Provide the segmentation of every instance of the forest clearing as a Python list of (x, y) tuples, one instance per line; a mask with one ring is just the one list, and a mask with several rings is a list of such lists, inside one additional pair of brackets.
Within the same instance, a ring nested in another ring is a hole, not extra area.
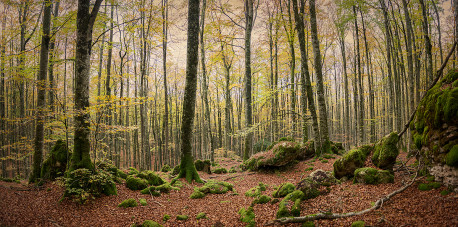
[(131, 0), (13, 0), (0, 3), (0, 226), (279, 226), (458, 226), (458, 0)]

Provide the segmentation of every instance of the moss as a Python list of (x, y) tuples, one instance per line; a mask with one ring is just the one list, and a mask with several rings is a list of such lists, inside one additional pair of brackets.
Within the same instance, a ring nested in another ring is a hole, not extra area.
[(126, 179), (128, 175), (126, 173), (119, 169), (117, 169), (117, 174), (120, 178), (125, 179)]
[(150, 220), (145, 220), (142, 225), (142, 227), (161, 227), (163, 226), (154, 221)]
[(162, 219), (165, 223), (166, 222), (172, 217), (170, 215), (166, 214), (165, 214)]
[(295, 186), (291, 183), (284, 183), (280, 185), (278, 189), (274, 191), (272, 195), (273, 195), (274, 198), (279, 198), (284, 197), (295, 190)]
[(202, 160), (198, 159), (194, 162), (195, 167), (197, 171), (202, 171), (204, 166), (204, 162)]
[(271, 197), (270, 197), (266, 195), (262, 195), (260, 196), (252, 202), (255, 204), (263, 204), (267, 203), (271, 201)]
[(176, 218), (178, 220), (187, 220), (189, 217), (186, 215), (177, 215)]
[(384, 183), (390, 183), (394, 182), (394, 176), (389, 171), (385, 170), (378, 170), (373, 168), (367, 167), (365, 168), (360, 168), (356, 170), (355, 170), (353, 183), (377, 184)]
[(156, 191), (156, 186), (151, 186), (142, 190), (141, 191), (142, 194), (151, 194), (153, 196), (157, 197), (161, 195), (161, 194), (157, 189)]
[(300, 216), (301, 206), (301, 199), (296, 199), (293, 206), (291, 208), (291, 215), (295, 217), (296, 217)]
[(309, 167), (304, 170), (305, 171), (310, 171), (314, 169), (313, 167)]
[(448, 190), (442, 190), (440, 193), (441, 195), (446, 196), (452, 192)]
[(48, 155), (45, 161), (43, 162), (41, 170), (41, 178), (44, 179), (48, 179), (53, 180), (57, 177), (62, 176), (65, 171), (66, 171), (67, 163), (67, 158), (68, 152), (66, 143), (62, 140), (57, 140), (53, 147), (51, 151)]
[(313, 221), (306, 221), (308, 222), (304, 222), (301, 226), (302, 227), (315, 227), (315, 225)]
[(223, 194), (229, 191), (232, 191), (233, 187), (233, 185), (229, 183), (220, 181), (208, 181), (208, 182), (198, 190), (204, 193), (219, 194)]
[(226, 168), (216, 168), (218, 169), (214, 169), (213, 172), (213, 173), (217, 174), (221, 174), (226, 173), (228, 172)]
[(445, 160), (446, 158), (446, 164), (453, 167), (458, 167), (458, 145), (454, 145), (450, 151), (447, 154)]
[(422, 191), (428, 191), (434, 189), (440, 188), (441, 186), (442, 185), (438, 182), (431, 182), (429, 183), (421, 183), (418, 185), (418, 189)]
[(455, 87), (449, 91), (445, 101), (444, 111), (444, 115), (445, 121), (449, 121), (453, 119), (458, 119), (458, 88)]
[(128, 175), (132, 175), (140, 173), (139, 172), (136, 168), (132, 167), (129, 167), (129, 170)]
[(202, 212), (198, 214), (197, 213), (196, 220), (203, 219), (207, 219), (206, 213)]
[(245, 196), (250, 197), (256, 197), (261, 195), (261, 189), (260, 191), (259, 187), (255, 187), (251, 188), (245, 192)]
[(203, 183), (194, 165), (194, 159), (190, 151), (186, 153), (183, 153), (181, 157), (180, 168), (179, 167), (180, 170), (178, 176), (172, 180), (172, 185), (177, 179), (182, 178), (186, 178), (186, 179), (190, 184), (193, 180), (194, 181), (198, 183)]
[(140, 199), (139, 198), (139, 202), (142, 206), (146, 206), (148, 204), (146, 200), (147, 199), (142, 199), (144, 198)]
[(422, 147), (422, 135), (418, 134), (414, 134), (413, 137), (414, 143), (416, 147), (416, 148), (420, 150)]
[(334, 173), (335, 177), (337, 178), (341, 178), (345, 176), (349, 176), (347, 177), (353, 176), (355, 170), (363, 166), (367, 156), (365, 154), (362, 149), (353, 149), (344, 154), (343, 157), (335, 161), (333, 165)]
[(324, 154), (322, 157), (326, 159), (334, 159), (335, 157), (333, 155), (329, 154)]
[(295, 141), (294, 138), (290, 137), (283, 137), (279, 139), (278, 142), (285, 141), (289, 141), (294, 142)]
[(328, 163), (329, 161), (325, 159), (320, 161), (323, 163)]
[(172, 175), (178, 175), (180, 171), (180, 165), (176, 165), (173, 169), (172, 171)]
[(255, 215), (253, 211), (253, 207), (250, 206), (248, 209), (242, 208), (238, 211), (238, 214), (240, 214), (240, 221), (241, 221), (248, 224), (245, 226), (252, 226), (254, 227), (256, 223), (255, 222)]
[(136, 177), (141, 178), (147, 180), (148, 184), (156, 186), (164, 184), (165, 182), (162, 178), (155, 174), (153, 171), (147, 170), (148, 171), (143, 171), (137, 174), (136, 173)]
[(206, 194), (201, 192), (198, 190), (194, 190), (194, 191), (190, 196), (191, 199), (197, 199), (205, 197)]
[(161, 172), (167, 172), (171, 171), (171, 167), (167, 164), (166, 163), (163, 167), (162, 165)]
[(140, 190), (144, 189), (148, 187), (148, 182), (144, 179), (143, 179), (136, 177), (132, 176), (128, 176), (126, 180), (126, 187), (132, 190)]
[(435, 176), (431, 175), (432, 176), (428, 176), (426, 179), (426, 181), (430, 182), (434, 182), (435, 180)]
[(358, 221), (356, 221), (351, 224), (351, 227), (364, 227), (365, 226), (365, 222), (360, 220)]
[(131, 198), (127, 199), (120, 203), (118, 206), (119, 207), (127, 208), (128, 207), (136, 207), (137, 205), (137, 203), (135, 199)]
[(286, 205), (287, 203), (282, 201), (281, 203), (280, 201), (279, 207), (277, 211), (276, 218), (290, 217), (288, 216), (290, 216), (290, 212)]
[(399, 150), (397, 146), (398, 140), (399, 142), (399, 137), (397, 133), (395, 132), (391, 132), (390, 134), (386, 136), (375, 145), (374, 153), (372, 157), (372, 162), (378, 167), (383, 169), (392, 170), (393, 167), (395, 163), (396, 159), (399, 154)]

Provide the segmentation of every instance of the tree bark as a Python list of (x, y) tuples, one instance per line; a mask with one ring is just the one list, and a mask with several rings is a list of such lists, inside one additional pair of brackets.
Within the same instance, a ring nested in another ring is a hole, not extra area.
[(193, 180), (197, 182), (202, 182), (194, 166), (194, 159), (192, 155), (192, 131), (195, 112), (195, 105), (197, 85), (198, 50), (199, 40), (199, 0), (188, 0), (188, 18), (187, 41), (187, 52), (186, 75), (186, 79), (183, 106), (181, 132), (181, 156), (180, 173), (174, 181), (179, 178), (185, 178), (189, 183)]
[(252, 85), (251, 64), (251, 33), (253, 28), (254, 16), (254, 4), (253, 0), (244, 0), (245, 8), (245, 37), (244, 41), (245, 51), (245, 102), (246, 108), (245, 121), (245, 125), (248, 132), (245, 138), (245, 144), (243, 156), (243, 160), (247, 160), (251, 152), (253, 136), (253, 133), (251, 129), (252, 125), (252, 98), (251, 89)]

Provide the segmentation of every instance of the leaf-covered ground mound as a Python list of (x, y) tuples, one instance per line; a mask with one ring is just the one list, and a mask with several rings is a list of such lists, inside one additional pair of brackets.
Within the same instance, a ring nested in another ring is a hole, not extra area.
[[(122, 183), (117, 185), (118, 194), (114, 196), (103, 196), (83, 205), (68, 200), (60, 201), (64, 188), (54, 183), (47, 183), (40, 187), (23, 185), (13, 182), (0, 182), (0, 226), (130, 226), (134, 224), (140, 225), (146, 220), (152, 220), (164, 226), (246, 226), (240, 219), (239, 209), (253, 206), (256, 226), (262, 226), (276, 217), (279, 203), (251, 204), (255, 198), (246, 196), (244, 192), (259, 185), (259, 181), (267, 185), (263, 195), (272, 195), (275, 186), (288, 182), (295, 185), (315, 170), (320, 169), (330, 172), (337, 157), (326, 162), (318, 159), (302, 161), (295, 166), (284, 171), (260, 172), (241, 172), (222, 174), (210, 174), (199, 172), (201, 178), (208, 180), (225, 181), (234, 185), (233, 191), (222, 194), (207, 194), (204, 199), (189, 199), (195, 188), (204, 186), (198, 183), (188, 184), (184, 181), (180, 191), (172, 190), (168, 193), (157, 197), (130, 190)], [(375, 226), (458, 226), (458, 195), (454, 193), (441, 193), (447, 188), (443, 186), (423, 191), (419, 189), (419, 184), (430, 182), (422, 176), (416, 183), (384, 204), (381, 209), (359, 216), (343, 219), (314, 221), (316, 226), (350, 226), (354, 221), (363, 220), (366, 225)], [(354, 184), (352, 180), (330, 186), (330, 193), (311, 199), (302, 201), (300, 214), (305, 215), (328, 211), (338, 213), (363, 210), (371, 206), (373, 202), (402, 186), (402, 182), (408, 182), (409, 176), (404, 172), (396, 171), (398, 166), (394, 166), (394, 183), (374, 185)], [(148, 205), (127, 208), (117, 207), (121, 202), (132, 197), (138, 202), (144, 198)], [(220, 159), (216, 161), (223, 167), (228, 169), (241, 163), (228, 159)], [(203, 211), (208, 219), (196, 219), (197, 215)], [(188, 220), (177, 220), (177, 215), (188, 215)], [(406, 154), (402, 151), (397, 160), (406, 160)], [(167, 180), (165, 173), (158, 173)], [(287, 226), (302, 226), (299, 224), (290, 224)]]

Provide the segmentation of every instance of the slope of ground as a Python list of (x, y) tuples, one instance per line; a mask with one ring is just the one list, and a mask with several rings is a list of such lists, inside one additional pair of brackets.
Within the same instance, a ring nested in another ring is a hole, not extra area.
[[(238, 210), (243, 207), (247, 208), (254, 198), (244, 196), (246, 191), (262, 182), (268, 185), (267, 191), (262, 194), (271, 195), (274, 186), (286, 182), (296, 183), (315, 169), (332, 170), (332, 165), (335, 159), (330, 159), (327, 163), (317, 160), (304, 161), (286, 170), (256, 173), (244, 172), (217, 175), (200, 172), (202, 179), (224, 180), (233, 184), (236, 192), (217, 195), (210, 194), (202, 199), (189, 199), (194, 187), (201, 184), (185, 184), (181, 191), (176, 191), (156, 197), (142, 194), (138, 191), (131, 191), (122, 184), (117, 185), (118, 195), (99, 198), (85, 205), (79, 205), (67, 200), (59, 202), (63, 193), (63, 188), (54, 183), (48, 183), (39, 188), (4, 182), (0, 182), (0, 226), (130, 226), (134, 224), (140, 224), (145, 220), (154, 220), (166, 226), (245, 226), (239, 219)], [(444, 196), (439, 193), (446, 187), (426, 191), (421, 191), (417, 189), (417, 184), (426, 180), (421, 177), (416, 183), (384, 204), (380, 209), (361, 216), (342, 219), (314, 221), (316, 226), (350, 226), (353, 221), (362, 220), (368, 225), (375, 226), (458, 226), (458, 196), (454, 193)], [(339, 213), (362, 210), (370, 207), (372, 202), (397, 189), (409, 180), (409, 176), (401, 171), (395, 173), (395, 184), (369, 185), (354, 184), (350, 181), (337, 185), (331, 186), (331, 193), (302, 202), (301, 216), (321, 212), (329, 212)], [(254, 209), (257, 226), (261, 226), (274, 218), (279, 204), (255, 204)], [(116, 206), (126, 198), (146, 199), (149, 205), (130, 208), (120, 208)], [(230, 159), (219, 159), (220, 166), (229, 167), (241, 164)], [(208, 219), (195, 220), (196, 215), (201, 212), (206, 212)], [(189, 219), (185, 221), (176, 220), (176, 215), (188, 215)], [(162, 221), (163, 216), (167, 214), (172, 218), (166, 222)], [(399, 159), (405, 160), (405, 153), (401, 153)], [(300, 226), (300, 224), (291, 224), (288, 226)], [(313, 170), (303, 171), (312, 166)]]

